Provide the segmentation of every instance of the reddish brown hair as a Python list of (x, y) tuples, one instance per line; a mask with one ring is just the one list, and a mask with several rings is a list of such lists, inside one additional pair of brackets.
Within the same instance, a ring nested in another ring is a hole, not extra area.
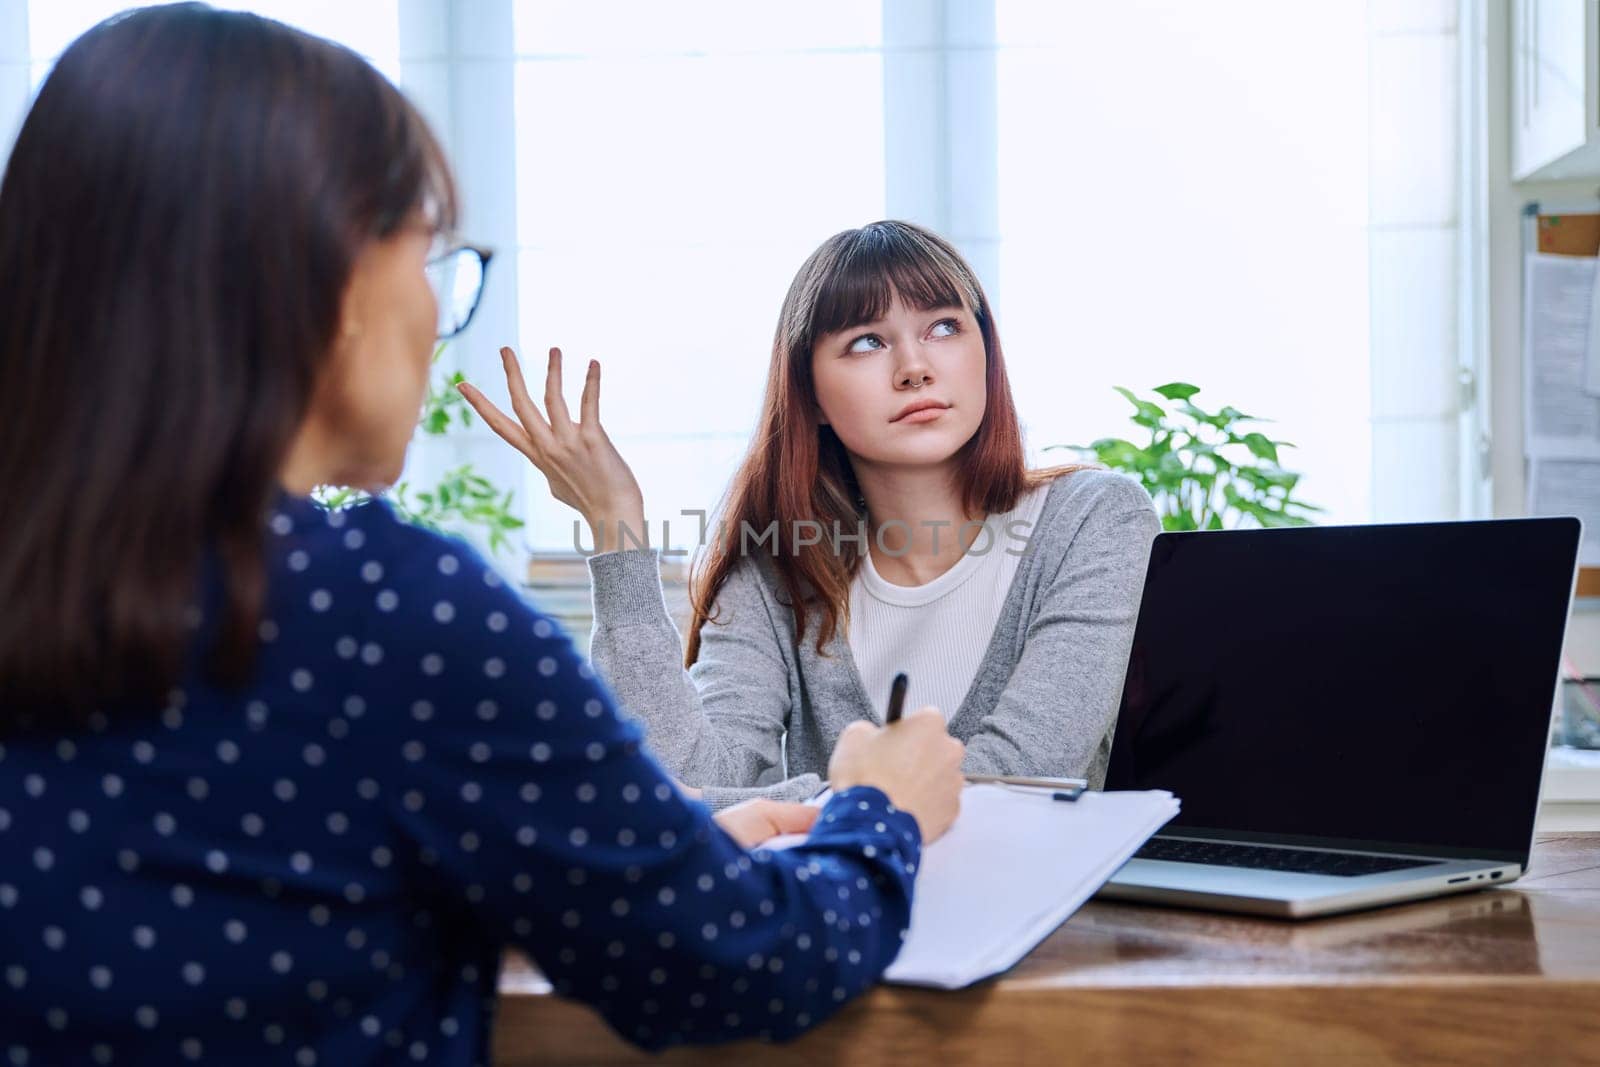
[[(838, 551), (831, 532), (854, 533), (865, 516), (847, 452), (830, 426), (820, 426), (811, 370), (813, 347), (819, 337), (881, 318), (897, 296), (918, 309), (963, 306), (975, 316), (986, 353), (987, 405), (978, 430), (958, 453), (958, 476), (966, 512), (1001, 513), (1013, 508), (1024, 491), (1080, 468), (1072, 465), (1030, 471), (991, 308), (974, 272), (953, 246), (933, 232), (909, 222), (878, 221), (828, 238), (803, 264), (785, 296), (774, 341), (762, 410), (755, 436), (720, 505), (720, 536), (713, 538), (691, 568), (690, 595), (693, 613), (684, 663), (691, 666), (698, 657), (702, 624), (717, 621), (711, 612), (719, 590), (743, 557), (744, 529), (754, 537), (775, 528), (776, 542), (762, 541), (792, 607), (797, 640), (804, 637), (810, 605), (823, 616), (816, 640), (818, 654), (848, 617), (849, 585), (860, 565), (864, 545), (847, 554)], [(817, 522), (825, 533), (818, 545), (795, 545), (796, 523)]]

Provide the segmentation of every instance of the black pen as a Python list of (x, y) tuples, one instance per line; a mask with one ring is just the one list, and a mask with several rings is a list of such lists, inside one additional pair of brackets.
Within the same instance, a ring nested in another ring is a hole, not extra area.
[(886, 725), (894, 723), (900, 720), (908, 681), (907, 675), (903, 672), (899, 672), (893, 679), (885, 720)]

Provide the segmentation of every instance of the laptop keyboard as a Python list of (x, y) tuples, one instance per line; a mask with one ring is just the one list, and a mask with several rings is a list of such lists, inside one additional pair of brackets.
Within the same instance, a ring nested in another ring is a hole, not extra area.
[(1409, 868), (1439, 865), (1435, 861), (1268, 846), (1260, 846), (1169, 838), (1152, 838), (1133, 855), (1137, 858), (1349, 877)]

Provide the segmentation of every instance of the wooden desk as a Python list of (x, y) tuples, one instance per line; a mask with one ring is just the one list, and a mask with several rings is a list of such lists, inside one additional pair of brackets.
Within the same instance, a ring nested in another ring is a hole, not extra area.
[(1541, 834), (1528, 875), (1510, 887), (1301, 923), (1093, 900), (1003, 978), (956, 993), (881, 986), (790, 1045), (747, 1043), (646, 1057), (616, 1037), (587, 1009), (553, 997), (524, 962), (511, 961), (503, 973), (495, 1062), (508, 1065), (654, 1062), (744, 1064), (1023, 1064), (1027, 1063), (1164, 1064), (1200, 1059), (1233, 1064), (1433, 1062), (1600, 1063), (1600, 833)]

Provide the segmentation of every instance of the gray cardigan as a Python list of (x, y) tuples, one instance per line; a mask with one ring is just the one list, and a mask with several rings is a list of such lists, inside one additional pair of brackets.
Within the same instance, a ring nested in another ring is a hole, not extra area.
[[(717, 808), (755, 795), (800, 800), (821, 789), (834, 743), (849, 722), (876, 720), (843, 632), (836, 632), (820, 658), (815, 651), (817, 611), (808, 612), (806, 640), (795, 641), (792, 611), (771, 567), (771, 541), (733, 568), (716, 601), (717, 622), (702, 625), (699, 660), (684, 671), (681, 641), (664, 602), (657, 550), (636, 548), (590, 556), (594, 614), (590, 653), (595, 668), (628, 712), (640, 719), (654, 755), (680, 782), (703, 788), (706, 802)], [(1104, 779), (1151, 542), (1161, 527), (1149, 495), (1129, 477), (1091, 468), (1060, 477), (1049, 486), (1040, 518), (1030, 536), (971, 688), (949, 719), (949, 731), (967, 745), (964, 768), (967, 772), (1085, 777), (1097, 788)]]

